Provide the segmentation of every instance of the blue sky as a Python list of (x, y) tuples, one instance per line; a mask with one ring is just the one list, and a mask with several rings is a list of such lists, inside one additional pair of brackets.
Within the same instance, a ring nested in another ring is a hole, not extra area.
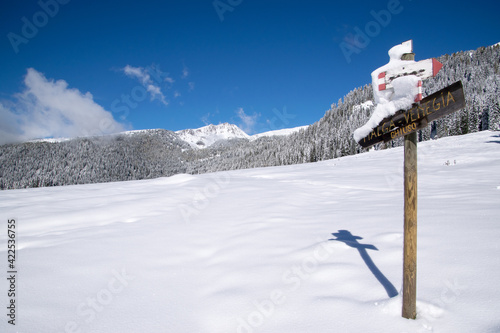
[(417, 60), (500, 43), (500, 5), (495, 1), (427, 1), (407, 0), (338, 2), (328, 1), (219, 0), (163, 1), (90, 1), (72, 0), (8, 1), (0, 4), (0, 65), (2, 69), (0, 84), (0, 135), (5, 137), (68, 136), (105, 133), (118, 130), (159, 128), (177, 130), (227, 122), (235, 123), (251, 134), (270, 130), (307, 125), (319, 120), (330, 107), (351, 90), (370, 82), (370, 72), (388, 62), (387, 50), (395, 45), (412, 38)]

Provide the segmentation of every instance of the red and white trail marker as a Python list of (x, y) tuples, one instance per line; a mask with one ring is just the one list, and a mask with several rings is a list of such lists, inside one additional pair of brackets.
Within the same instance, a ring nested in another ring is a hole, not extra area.
[(392, 68), (384, 72), (379, 73), (378, 78), (378, 90), (382, 91), (393, 88), (392, 81), (398, 78), (410, 75), (414, 75), (421, 79), (418, 82), (418, 92), (415, 98), (415, 103), (422, 101), (422, 80), (424, 80), (436, 76), (439, 71), (443, 68), (443, 64), (433, 58), (402, 65), (398, 67)]
[(413, 63), (405, 64), (398, 67), (392, 68), (386, 71), (379, 73), (378, 78), (378, 90), (382, 91), (393, 88), (392, 81), (398, 78), (411, 75), (414, 75), (421, 79), (418, 83), (418, 93), (415, 97), (416, 104), (422, 100), (422, 80), (436, 76), (443, 66), (444, 65), (437, 60), (433, 58)]
[(381, 91), (392, 88), (392, 81), (397, 78), (406, 76), (410, 75), (414, 75), (418, 77), (422, 80), (432, 77), (436, 76), (437, 74), (443, 66), (440, 62), (433, 58), (432, 59), (428, 59), (417, 62), (402, 65), (399, 67), (392, 68), (384, 72), (381, 72), (378, 77), (378, 90)]

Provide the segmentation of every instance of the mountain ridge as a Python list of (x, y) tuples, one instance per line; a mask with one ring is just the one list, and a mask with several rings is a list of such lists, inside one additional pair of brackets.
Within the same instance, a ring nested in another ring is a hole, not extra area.
[(242, 139), (248, 139), (251, 137), (247, 134), (236, 125), (227, 123), (221, 123), (223, 124), (215, 125), (211, 124), (206, 126), (195, 129), (187, 129), (174, 132), (179, 136), (179, 138), (191, 145), (191, 147), (201, 149), (206, 148), (221, 140)]
[[(290, 135), (301, 130), (307, 129), (309, 125), (294, 127), (296, 128), (287, 128), (264, 132), (251, 135), (247, 134), (240, 128), (237, 125), (225, 122), (217, 125), (211, 124), (197, 128), (172, 131), (160, 128), (152, 129), (131, 130), (102, 136), (103, 137), (108, 137), (120, 135), (132, 136), (142, 134), (153, 135), (159, 131), (167, 131), (176, 134), (179, 138), (187, 143), (194, 149), (203, 149), (211, 146), (218, 142), (223, 141), (237, 139), (243, 139), (253, 141), (263, 137), (284, 136)], [(43, 138), (25, 141), (31, 143), (43, 142), (50, 143), (58, 143), (73, 140), (78, 138)]]

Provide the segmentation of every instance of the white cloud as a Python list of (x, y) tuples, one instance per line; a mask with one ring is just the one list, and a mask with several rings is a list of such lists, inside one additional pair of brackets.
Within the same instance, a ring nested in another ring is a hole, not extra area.
[(25, 140), (23, 133), (20, 128), (20, 116), (6, 107), (0, 103), (0, 145), (3, 144), (16, 142)]
[(189, 75), (189, 69), (185, 66), (184, 65), (181, 77), (183, 79), (187, 78)]
[(71, 137), (108, 134), (124, 130), (123, 125), (115, 121), (112, 114), (93, 101), (93, 96), (88, 92), (84, 94), (77, 89), (68, 88), (68, 83), (63, 80), (54, 81), (46, 79), (44, 75), (30, 67), (24, 80), (26, 88), (22, 93), (17, 94), (14, 102), (0, 103), (0, 144), (46, 137)]
[(150, 78), (149, 74), (144, 73), (143, 69), (138, 67), (133, 67), (128, 65), (122, 70), (129, 76), (136, 77), (140, 79), (142, 82), (143, 83), (144, 83), (151, 79)]
[(164, 80), (164, 81), (169, 83), (172, 84), (176, 81), (172, 78), (167, 76)]
[[(127, 64), (123, 69), (123, 71), (127, 76), (138, 79), (139, 81), (146, 89), (149, 92), (151, 101), (156, 99), (162, 102), (163, 104), (168, 105), (168, 103), (165, 98), (164, 94), (162, 92), (160, 87), (152, 80), (151, 76), (148, 72), (148, 70), (141, 67), (133, 67)], [(172, 84), (174, 81), (173, 79), (158, 71), (158, 76), (166, 76), (164, 80)]]
[(236, 112), (238, 117), (240, 118), (241, 122), (239, 126), (242, 130), (248, 134), (253, 134), (254, 130), (254, 126), (256, 125), (257, 121), (257, 120), (260, 115), (255, 113), (252, 116), (248, 115), (244, 112), (243, 108), (239, 108)]
[(202, 116), (200, 120), (206, 125), (212, 124), (211, 123), (210, 119), (212, 115), (210, 112)]
[(209, 112), (206, 114), (202, 116), (200, 120), (206, 125), (209, 125), (214, 123), (214, 121), (210, 119), (220, 115), (220, 112), (218, 108), (215, 108), (217, 109), (213, 112)]

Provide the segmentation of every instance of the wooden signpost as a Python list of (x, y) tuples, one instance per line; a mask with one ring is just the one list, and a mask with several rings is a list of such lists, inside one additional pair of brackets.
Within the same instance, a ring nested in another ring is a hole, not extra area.
[(457, 111), (465, 107), (465, 100), (462, 83), (463, 82), (459, 81), (425, 98), (419, 103), (413, 105), (411, 109), (407, 110), (401, 110), (392, 116), (382, 120), (378, 126), (370, 132), (370, 134), (358, 142), (361, 146), (367, 148), (378, 143), (390, 141), (417, 131), (424, 128), (433, 121)]
[[(358, 142), (361, 146), (366, 148), (378, 143), (385, 142), (404, 136), (404, 247), (403, 270), (403, 296), (402, 317), (410, 319), (416, 319), (416, 292), (417, 248), (417, 137), (416, 132), (424, 128), (433, 121), (457, 111), (465, 107), (465, 99), (461, 80), (427, 97), (422, 100), (422, 85), (420, 80), (418, 87), (419, 92), (415, 99), (415, 104), (408, 110), (400, 110), (393, 115), (384, 119), (365, 137)], [(419, 62), (412, 62), (379, 74), (378, 82), (374, 82), (374, 89), (381, 91), (391, 88), (391, 82), (397, 78), (414, 74), (422, 80), (436, 75), (443, 65), (434, 59), (430, 59)], [(406, 53), (401, 60), (414, 60), (414, 53)]]

